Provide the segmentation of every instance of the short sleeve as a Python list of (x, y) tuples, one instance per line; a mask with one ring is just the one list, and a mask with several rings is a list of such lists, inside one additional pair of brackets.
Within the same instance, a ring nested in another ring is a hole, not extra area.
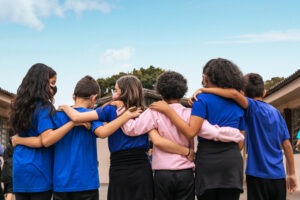
[(202, 118), (207, 119), (207, 111), (205, 103), (203, 98), (201, 98), (201, 95), (198, 95), (197, 98), (198, 100), (194, 102), (192, 108), (191, 115), (194, 115)]
[(49, 129), (55, 129), (56, 127), (53, 120), (53, 116), (52, 116), (49, 108), (40, 108), (37, 114), (37, 127), (38, 135), (39, 135), (45, 131)]
[(91, 124), (92, 128), (91, 126), (91, 129), (94, 134), (95, 129), (97, 129), (99, 127), (104, 125), (101, 121), (97, 120), (96, 121), (92, 121)]

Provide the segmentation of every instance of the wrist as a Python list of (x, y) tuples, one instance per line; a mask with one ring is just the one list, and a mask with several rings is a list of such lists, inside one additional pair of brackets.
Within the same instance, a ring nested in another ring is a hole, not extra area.
[(184, 155), (186, 156), (184, 157), (188, 157), (190, 155), (191, 151), (190, 147), (189, 149), (188, 147), (188, 153)]

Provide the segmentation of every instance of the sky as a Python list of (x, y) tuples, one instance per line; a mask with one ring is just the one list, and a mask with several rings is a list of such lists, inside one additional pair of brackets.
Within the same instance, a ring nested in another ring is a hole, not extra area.
[(194, 0), (60, 0), (0, 0), (0, 88), (16, 94), (17, 89), (28, 70), (33, 64), (41, 62), (53, 68), (57, 73), (57, 82), (58, 92), (55, 97), (55, 106), (73, 103), (72, 94), (77, 81), (86, 75), (90, 75), (96, 79), (109, 77), (120, 72), (130, 72), (134, 69), (147, 68), (151, 65), (167, 70), (177, 71), (187, 77), (189, 89), (187, 95), (191, 95), (197, 88), (201, 87), (202, 69), (206, 62), (213, 58), (226, 58), (236, 63), (244, 74), (252, 72), (261, 74), (265, 81), (275, 77), (288, 77), (300, 68), (300, 1), (296, 0), (281, 1), (277, 0), (254, 0), (250, 1), (230, 0), (212, 0), (208, 1)]

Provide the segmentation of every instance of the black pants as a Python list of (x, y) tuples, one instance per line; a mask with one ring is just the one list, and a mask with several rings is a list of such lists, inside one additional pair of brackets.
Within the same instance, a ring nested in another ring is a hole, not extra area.
[(52, 191), (48, 191), (44, 192), (40, 192), (24, 193), (15, 193), (16, 200), (51, 200), (52, 195)]
[(265, 179), (251, 176), (247, 175), (246, 177), (247, 187), (247, 199), (250, 200), (286, 200), (286, 180), (284, 179)]
[(94, 190), (85, 191), (75, 192), (54, 192), (53, 195), (53, 199), (56, 200), (99, 200), (99, 193), (98, 189)]
[(209, 189), (205, 191), (203, 195), (197, 196), (197, 199), (200, 200), (239, 200), (240, 194), (241, 191), (238, 189), (231, 189), (220, 188), (216, 189)]
[(156, 170), (154, 176), (154, 183), (155, 199), (158, 200), (194, 200), (195, 198), (194, 177), (193, 170), (191, 169), (187, 169), (185, 170)]

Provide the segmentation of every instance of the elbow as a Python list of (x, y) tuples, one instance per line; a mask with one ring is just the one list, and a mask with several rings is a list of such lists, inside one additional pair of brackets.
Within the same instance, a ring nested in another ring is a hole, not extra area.
[(97, 136), (102, 139), (105, 139), (107, 136), (100, 134), (97, 135)]
[(94, 132), (95, 135), (100, 138), (103, 139), (109, 136), (109, 134), (105, 131), (103, 127), (105, 126), (101, 126), (97, 128)]
[(192, 140), (198, 133), (198, 131), (194, 130), (196, 131), (186, 132), (184, 135), (188, 140)]

